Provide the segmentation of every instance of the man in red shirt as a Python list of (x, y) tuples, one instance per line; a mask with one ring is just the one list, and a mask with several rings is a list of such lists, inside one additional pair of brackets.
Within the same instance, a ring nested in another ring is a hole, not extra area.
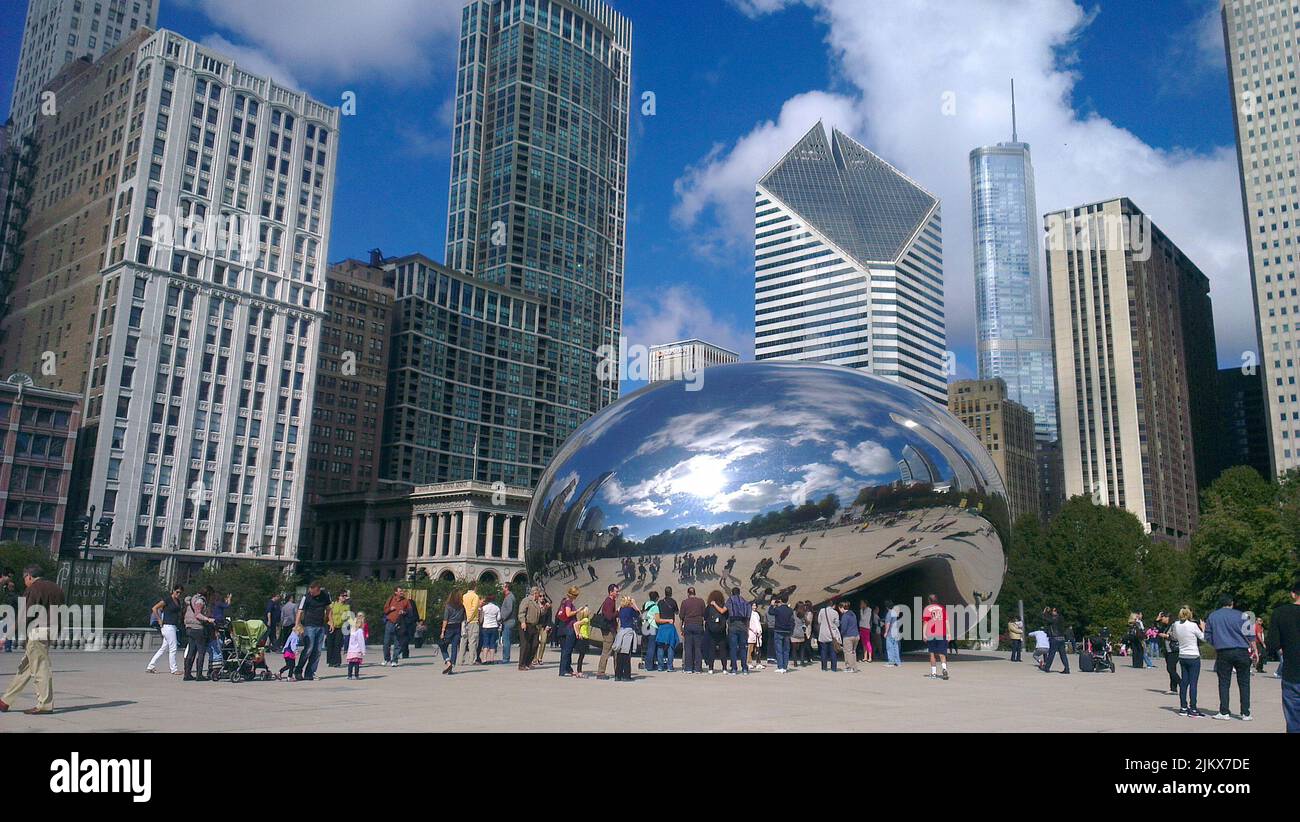
[(938, 596), (932, 593), (929, 597), (929, 603), (923, 611), (923, 636), (929, 652), (931, 665), (930, 678), (940, 678), (936, 665), (936, 657), (942, 668), (941, 679), (949, 680), (949, 675), (946, 657), (948, 651), (946, 610), (938, 601)]

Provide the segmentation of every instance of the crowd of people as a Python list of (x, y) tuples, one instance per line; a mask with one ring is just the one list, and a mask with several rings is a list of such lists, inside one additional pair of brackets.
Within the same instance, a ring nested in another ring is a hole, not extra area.
[[(1276, 651), (1280, 661), (1274, 677), (1281, 680), (1284, 715), (1289, 732), (1300, 732), (1300, 579), (1292, 587), (1292, 603), (1277, 607), (1267, 621), (1251, 612), (1239, 610), (1232, 595), (1221, 596), (1218, 607), (1201, 620), (1186, 604), (1175, 611), (1160, 611), (1149, 627), (1140, 611), (1132, 612), (1122, 644), (1134, 669), (1155, 670), (1157, 658), (1163, 658), (1168, 679), (1167, 693), (1179, 696), (1178, 716), (1193, 718), (1209, 717), (1221, 721), (1254, 721), (1251, 709), (1251, 676), (1264, 673), (1270, 648)], [(1033, 657), (1038, 670), (1050, 674), (1057, 655), (1061, 658), (1061, 674), (1071, 674), (1067, 645), (1074, 644), (1082, 660), (1110, 660), (1111, 644), (1106, 630), (1075, 643), (1069, 628), (1057, 607), (1044, 608), (1038, 628), (1027, 635), (1034, 640)], [(1198, 688), (1203, 658), (1202, 648), (1208, 645), (1213, 651), (1214, 672), (1218, 687), (1218, 709), (1212, 714), (1203, 713), (1198, 706)], [(1026, 634), (1024, 621), (1013, 617), (1008, 626), (1012, 662), (1021, 662)], [(1235, 678), (1238, 692), (1238, 713), (1231, 712), (1232, 685)], [(1115, 670), (1112, 664), (1097, 670)]]
[[(381, 610), (383, 665), (395, 667), (423, 642), (432, 622), (445, 676), (455, 674), (458, 665), (511, 664), (517, 638), (519, 671), (540, 667), (548, 647), (558, 648), (560, 677), (583, 678), (587, 655), (599, 653), (594, 678), (631, 682), (634, 657), (640, 670), (745, 676), (771, 665), (780, 674), (812, 665), (814, 649), (822, 671), (854, 673), (884, 652), (885, 667), (901, 666), (899, 611), (888, 600), (880, 606), (840, 598), (823, 604), (788, 600), (784, 591), (744, 595), (738, 586), (701, 595), (689, 584), (680, 603), (670, 586), (648, 592), (640, 604), (612, 583), (598, 607), (579, 603), (581, 589), (570, 586), (556, 605), (541, 586), (517, 597), (510, 585), (502, 585), (500, 601), (467, 585), (454, 588), (440, 606), (430, 603), (424, 619), (407, 591), (397, 586)], [(1251, 721), (1251, 675), (1263, 672), (1269, 649), (1277, 651), (1287, 732), (1300, 732), (1300, 581), (1296, 581), (1288, 604), (1277, 607), (1266, 622), (1236, 608), (1234, 597), (1224, 596), (1215, 610), (1200, 620), (1188, 606), (1159, 614), (1148, 628), (1141, 612), (1132, 613), (1123, 643), (1137, 669), (1154, 670), (1154, 657), (1164, 657), (1169, 693), (1179, 696), (1178, 716), (1204, 717), (1197, 703), (1203, 645), (1213, 648), (1220, 703), (1213, 719)], [(347, 679), (360, 679), (372, 630), (364, 613), (353, 610), (347, 589), (333, 597), (315, 580), (299, 598), (277, 593), (265, 604), (266, 650), (283, 654), (282, 680), (315, 681), (323, 652), (327, 667), (347, 667)], [(189, 595), (177, 584), (150, 609), (163, 642), (144, 670), (152, 674), (165, 656), (171, 672), (187, 681), (206, 681), (218, 674), (222, 661), (221, 633), (232, 598), (205, 587)], [(1059, 608), (1048, 607), (1033, 632), (1018, 617), (1007, 624), (1012, 662), (1020, 662), (1027, 637), (1034, 641), (1033, 658), (1039, 671), (1050, 674), (1059, 656), (1062, 674), (1070, 674), (1070, 646), (1083, 660), (1110, 659), (1110, 641), (1105, 632), (1077, 642)], [(26, 713), (51, 713), (53, 688), (46, 635), (37, 630), (27, 634), (20, 670), (0, 700), (0, 712), (33, 681), (38, 703)], [(956, 652), (948, 611), (930, 594), (920, 618), (932, 679), (949, 680), (948, 655)], [(62, 604), (63, 592), (33, 565), (22, 572), (28, 606)], [(1238, 685), (1238, 714), (1229, 711), (1233, 678)], [(0, 591), (11, 589), (12, 576), (0, 574)], [(177, 661), (184, 640), (184, 662)]]

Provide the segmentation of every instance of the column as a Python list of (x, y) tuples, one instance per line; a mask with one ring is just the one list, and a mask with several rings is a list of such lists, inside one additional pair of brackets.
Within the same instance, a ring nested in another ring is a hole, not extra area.
[(511, 539), (512, 533), (512, 526), (514, 519), (513, 515), (507, 514), (503, 516), (502, 547), (499, 557), (510, 558), (512, 551)]
[(461, 550), (460, 555), (467, 558), (477, 557), (477, 537), (479, 512), (475, 510), (466, 510), (461, 512), (461, 527), (460, 542)]
[(407, 550), (407, 558), (412, 559), (418, 554), (419, 524), (419, 515), (413, 512), (408, 521), (409, 523), (409, 530)]
[(526, 517), (521, 516), (519, 519), (518, 535), (515, 559), (524, 559), (526, 545)]
[(426, 514), (425, 519), (424, 550), (422, 555), (432, 558), (435, 554), (435, 550), (433, 546), (434, 534), (435, 529), (434, 520), (437, 514)]
[(494, 544), (495, 538), (495, 525), (497, 517), (496, 512), (486, 512), (486, 527), (484, 553), (485, 556), (493, 557), (498, 556), (495, 550)]
[(439, 512), (436, 516), (437, 523), (435, 556), (445, 556), (447, 551), (445, 542), (446, 528), (446, 516), (445, 512)]

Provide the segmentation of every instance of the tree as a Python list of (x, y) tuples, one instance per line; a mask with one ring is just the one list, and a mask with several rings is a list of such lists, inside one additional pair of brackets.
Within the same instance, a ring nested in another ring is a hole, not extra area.
[(280, 568), (256, 562), (225, 562), (217, 569), (205, 568), (199, 576), (189, 587), (197, 590), (209, 584), (219, 596), (232, 595), (231, 608), (227, 614), (230, 618), (249, 619), (265, 619), (264, 606), (273, 594), (284, 589), (286, 582)]
[(18, 542), (0, 542), (0, 573), (13, 573), (15, 588), (21, 591), (23, 585), (22, 570), (29, 565), (40, 565), (44, 576), (52, 578), (57, 570), (57, 563), (50, 555), (48, 550), (36, 546)]
[(136, 562), (129, 565), (115, 563), (111, 571), (105, 619), (106, 627), (119, 628), (148, 626), (150, 609), (165, 595), (157, 567), (143, 562)]
[(1300, 571), (1295, 548), (1300, 531), (1300, 476), (1290, 473), (1278, 483), (1269, 482), (1250, 467), (1238, 466), (1227, 470), (1203, 493), (1200, 526), (1192, 541), (1192, 582), (1194, 598), (1202, 613), (1216, 606), (1223, 595), (1233, 596), (1240, 608), (1262, 614), (1290, 600), (1287, 592)]
[(1004, 584), (998, 602), (1002, 615), (1014, 614), (1018, 600), (1023, 600), (1030, 629), (1038, 625), (1043, 607), (1058, 607), (1068, 623), (1089, 632), (1108, 626), (1115, 636), (1123, 635), (1130, 611), (1140, 610), (1149, 617), (1159, 610), (1175, 607), (1187, 590), (1187, 563), (1179, 550), (1168, 544), (1152, 542), (1138, 519), (1126, 510), (1093, 504), (1089, 498), (1080, 496), (1070, 499), (1046, 529), (1032, 516), (1023, 516), (1015, 523)]

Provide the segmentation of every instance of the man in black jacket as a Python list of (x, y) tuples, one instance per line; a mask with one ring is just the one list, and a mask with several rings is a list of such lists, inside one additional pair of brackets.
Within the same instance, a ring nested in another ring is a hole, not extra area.
[(1277, 648), (1282, 658), (1280, 670), (1283, 710), (1288, 733), (1300, 733), (1300, 579), (1291, 588), (1292, 604), (1279, 606), (1273, 611), (1266, 642), (1268, 647)]
[(1057, 607), (1045, 609), (1044, 615), (1049, 635), (1049, 653), (1045, 664), (1042, 670), (1049, 673), (1052, 663), (1058, 652), (1062, 661), (1064, 674), (1070, 673), (1068, 656), (1065, 649), (1065, 630), (1063, 618)]

